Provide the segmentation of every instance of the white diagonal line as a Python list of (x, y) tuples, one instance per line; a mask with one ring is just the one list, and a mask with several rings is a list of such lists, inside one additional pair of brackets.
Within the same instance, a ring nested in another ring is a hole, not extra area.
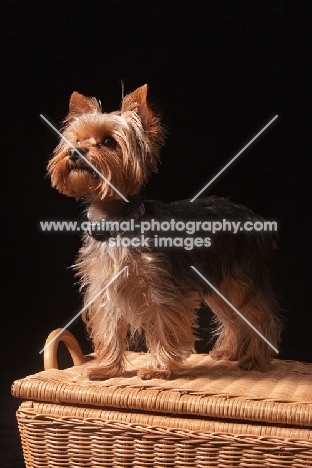
[(76, 152), (84, 161), (86, 163), (107, 183), (115, 190), (118, 195), (122, 197), (124, 201), (128, 202), (129, 200), (101, 173), (84, 155), (75, 147), (73, 145), (66, 137), (53, 126), (46, 117), (41, 114), (40, 113), (40, 117), (58, 134), (69, 146), (73, 148)]
[(243, 149), (239, 151), (239, 153), (230, 160), (213, 178), (198, 192), (196, 196), (191, 199), (190, 202), (193, 202), (200, 194), (206, 190), (208, 186), (212, 184), (232, 163), (242, 154), (244, 150), (248, 148), (268, 127), (278, 116), (277, 114), (271, 121), (262, 128), (262, 130), (257, 133), (257, 135), (252, 138), (247, 145), (245, 145)]
[(59, 333), (57, 333), (53, 339), (53, 340), (49, 341), (49, 343), (38, 353), (41, 354), (46, 350), (53, 342), (65, 329), (67, 329), (70, 324), (74, 322), (76, 318), (80, 316), (107, 288), (129, 267), (127, 266), (126, 266), (120, 270), (105, 286), (105, 287), (100, 290), (80, 311), (61, 329)]
[(211, 284), (194, 266), (191, 266), (192, 269), (210, 286), (226, 303), (228, 305), (250, 326), (276, 353), (280, 353), (279, 352), (268, 340), (265, 336), (261, 334), (253, 324), (247, 320), (245, 316), (234, 307), (220, 292), (220, 291)]

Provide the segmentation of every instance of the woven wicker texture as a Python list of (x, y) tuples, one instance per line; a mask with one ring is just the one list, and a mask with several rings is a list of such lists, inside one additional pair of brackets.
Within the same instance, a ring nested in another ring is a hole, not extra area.
[(90, 381), (82, 375), (85, 368), (94, 365), (93, 361), (64, 370), (51, 369), (14, 382), (12, 389), (13, 395), (24, 399), (55, 403), (62, 403), (129, 410), (140, 410), (144, 412), (198, 416), (220, 419), (278, 424), (285, 426), (312, 427), (312, 364), (289, 361), (274, 360), (270, 370), (266, 373), (239, 370), (235, 363), (224, 361), (216, 362), (206, 355), (192, 355), (176, 377), (169, 381), (157, 379), (143, 381), (136, 376), (136, 371), (149, 363), (147, 354), (129, 352), (127, 366), (125, 375), (104, 381)]
[[(117, 468), (127, 467), (144, 468), (151, 467), (162, 468), (169, 467), (198, 468), (217, 467), (221, 468), (240, 467), (253, 467), (300, 468), (312, 466), (312, 441), (301, 437), (306, 430), (297, 430), (298, 435), (287, 439), (277, 435), (273, 437), (273, 432), (283, 428), (272, 428), (272, 436), (263, 436), (253, 435), (253, 426), (231, 424), (187, 419), (92, 409), (31, 402), (24, 402), (17, 413), (18, 422), (22, 440), (26, 468), (96, 467)], [(241, 434), (242, 429), (247, 429), (247, 435)], [(239, 434), (233, 435), (232, 431), (239, 429)]]

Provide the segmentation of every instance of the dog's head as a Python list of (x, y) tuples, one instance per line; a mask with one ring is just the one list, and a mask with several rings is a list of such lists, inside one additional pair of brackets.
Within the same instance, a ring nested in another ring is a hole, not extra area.
[(48, 165), (48, 172), (51, 177), (52, 186), (56, 187), (60, 192), (76, 198), (99, 199), (121, 199), (120, 193), (126, 197), (138, 194), (152, 172), (157, 172), (157, 164), (159, 160), (159, 151), (164, 141), (164, 130), (157, 115), (153, 112), (147, 102), (147, 85), (144, 85), (123, 98), (120, 112), (103, 113), (100, 102), (93, 98), (86, 97), (76, 92), (72, 94), (69, 104), (69, 112), (64, 122), (63, 137), (55, 150), (54, 155)]

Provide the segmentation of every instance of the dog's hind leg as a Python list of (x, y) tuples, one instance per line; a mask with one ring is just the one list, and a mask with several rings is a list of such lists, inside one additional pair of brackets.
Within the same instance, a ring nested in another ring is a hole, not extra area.
[[(240, 367), (247, 370), (252, 369), (264, 371), (266, 370), (274, 353), (271, 347), (221, 298), (217, 293), (214, 292), (205, 296), (205, 301), (215, 314), (218, 327), (216, 331), (218, 338), (213, 349), (210, 354), (216, 360), (226, 359), (231, 360), (238, 360)], [(220, 293), (243, 315), (249, 323), (253, 325), (275, 348), (278, 344), (281, 326), (278, 318), (273, 314), (272, 307), (273, 302), (268, 295), (267, 300), (260, 293), (256, 294), (251, 288), (239, 281), (229, 277), (225, 277), (219, 288)]]
[(259, 297), (252, 297), (249, 301), (244, 304), (241, 309), (242, 314), (248, 319), (261, 334), (271, 345), (271, 346), (249, 326), (247, 324), (244, 326), (245, 330), (244, 337), (246, 345), (244, 354), (239, 361), (239, 367), (248, 370), (254, 369), (255, 370), (266, 371), (275, 352), (272, 346), (276, 349), (279, 344), (282, 325), (280, 320), (274, 312), (274, 301), (269, 298)]

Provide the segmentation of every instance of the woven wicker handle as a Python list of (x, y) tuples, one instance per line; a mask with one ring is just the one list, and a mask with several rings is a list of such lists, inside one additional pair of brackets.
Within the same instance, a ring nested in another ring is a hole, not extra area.
[(44, 370), (53, 369), (58, 369), (57, 354), (58, 345), (61, 340), (64, 343), (68, 349), (73, 361), (74, 365), (79, 365), (85, 362), (85, 359), (83, 355), (80, 347), (75, 337), (68, 331), (60, 328), (51, 332), (48, 337), (45, 344), (44, 353)]

